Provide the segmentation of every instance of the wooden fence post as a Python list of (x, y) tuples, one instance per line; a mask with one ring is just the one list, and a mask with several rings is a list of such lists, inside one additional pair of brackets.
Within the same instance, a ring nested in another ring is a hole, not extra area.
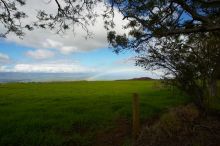
[(139, 134), (140, 130), (140, 108), (139, 101), (139, 97), (137, 93), (134, 93), (133, 96), (133, 103), (132, 101), (133, 107), (132, 106), (133, 110), (133, 139), (136, 140)]

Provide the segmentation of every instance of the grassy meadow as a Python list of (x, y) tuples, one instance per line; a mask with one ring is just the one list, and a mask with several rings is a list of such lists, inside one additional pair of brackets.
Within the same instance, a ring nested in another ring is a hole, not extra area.
[[(142, 122), (156, 114), (160, 113), (171, 107), (185, 103), (190, 99), (178, 91), (173, 91), (168, 88), (163, 86), (157, 81), (102, 81), (92, 82), (80, 81), (78, 82), (62, 82), (40, 83), (14, 83), (0, 84), (0, 146), (60, 146), (64, 145), (79, 146), (89, 146), (94, 145), (99, 146), (116, 145), (109, 143), (114, 141), (119, 145), (126, 145), (130, 140), (130, 135), (132, 111), (132, 93), (138, 93), (140, 97), (141, 119)], [(124, 135), (119, 134), (124, 133)]]

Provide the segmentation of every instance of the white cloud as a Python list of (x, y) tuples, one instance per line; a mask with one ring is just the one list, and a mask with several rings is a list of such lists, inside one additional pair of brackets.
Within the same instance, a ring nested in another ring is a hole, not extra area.
[(84, 66), (80, 64), (81, 63), (74, 61), (62, 60), (58, 60), (56, 61), (49, 62), (47, 61), (43, 63), (20, 63), (12, 65), (6, 65), (0, 66), (0, 72), (13, 72), (34, 73), (75, 73), (82, 74), (86, 75), (84, 79), (82, 80), (90, 80), (88, 81), (95, 80), (111, 80), (124, 79), (128, 79), (142, 77), (160, 78), (162, 74), (162, 72), (158, 70), (156, 71), (147, 71), (142, 69), (142, 68), (134, 66), (128, 66), (124, 67), (122, 66), (114, 67), (108, 68), (110, 67), (98, 67), (100, 68)]
[(62, 47), (59, 49), (62, 54), (70, 54), (74, 52), (78, 52), (79, 50), (75, 47), (69, 46), (66, 46)]
[(4, 66), (0, 66), (0, 72), (7, 72), (8, 70), (7, 71), (7, 66), (3, 65)]
[(10, 57), (6, 54), (0, 53), (0, 63), (5, 63), (9, 61), (10, 59)]
[(2, 66), (0, 69), (1, 71), (8, 72), (24, 72), (29, 73), (34, 72), (39, 73), (43, 72), (41, 73), (88, 73), (95, 72), (95, 69), (87, 67), (82, 66), (76, 63), (43, 63), (33, 64), (29, 64), (25, 63), (27, 64), (16, 64), (13, 66), (12, 67), (8, 66)]
[(63, 45), (63, 43), (55, 41), (50, 39), (46, 39), (44, 43), (43, 41), (43, 47), (46, 48), (52, 48), (57, 50), (61, 53), (65, 55), (72, 54), (70, 53), (80, 52), (80, 51), (77, 47), (71, 46), (67, 46)]
[(45, 42), (42, 43), (43, 47), (46, 48), (57, 48), (58, 46), (58, 48), (63, 46), (64, 45), (60, 42), (57, 42), (53, 40), (47, 38), (45, 41)]
[(48, 50), (38, 49), (39, 50), (30, 51), (26, 52), (26, 55), (29, 57), (36, 59), (47, 59), (53, 57), (55, 55), (54, 52)]
[[(73, 53), (77, 50), (78, 51), (88, 51), (93, 50), (99, 48), (104, 48), (108, 47), (107, 37), (107, 33), (104, 27), (104, 21), (102, 16), (101, 16), (99, 17), (98, 17), (96, 22), (93, 27), (92, 25), (88, 26), (89, 30), (90, 30), (94, 33), (93, 38), (85, 39), (85, 32), (81, 27), (76, 25), (75, 28), (75, 34), (70, 30), (61, 36), (62, 35), (57, 35), (54, 31), (48, 30), (37, 29), (30, 32), (28, 31), (27, 30), (26, 34), (23, 39), (18, 38), (18, 37), (13, 34), (10, 34), (7, 38), (8, 41), (13, 42), (26, 46), (38, 49), (48, 48), (52, 48), (56, 49), (61, 52), (60, 53), (64, 54), (68, 54)], [(29, 16), (29, 17), (26, 21), (32, 21), (36, 18), (35, 16), (37, 11), (35, 10), (40, 9), (45, 9), (48, 13), (48, 11), (52, 12), (52, 13), (57, 11), (57, 7), (55, 3), (53, 1), (49, 4), (45, 4), (44, 0), (35, 1), (37, 0), (29, 0), (23, 9), (26, 11)], [(115, 30), (118, 32), (123, 32), (126, 30), (124, 30), (122, 25), (126, 23), (122, 16), (119, 12), (115, 11), (115, 15), (114, 19), (116, 24)], [(95, 12), (96, 10), (98, 14), (101, 14), (105, 8), (100, 3), (95, 9)]]

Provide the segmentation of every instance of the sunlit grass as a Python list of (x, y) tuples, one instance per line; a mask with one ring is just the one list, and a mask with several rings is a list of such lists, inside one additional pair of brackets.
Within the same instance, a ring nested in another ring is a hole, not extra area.
[[(91, 145), (93, 142), (97, 131), (103, 130), (114, 126), (116, 118), (125, 118), (131, 121), (132, 93), (137, 93), (140, 95), (141, 107), (141, 119), (143, 120), (168, 108), (174, 106), (187, 102), (189, 98), (179, 92), (175, 91), (171, 92), (170, 88), (165, 88), (157, 81), (127, 81), (85, 82), (65, 82), (43, 83), (20, 83), (0, 84), (0, 145), (4, 146), (8, 145), (25, 146), (50, 146), (74, 144), (79, 145)], [(82, 135), (81, 130), (84, 130)]]

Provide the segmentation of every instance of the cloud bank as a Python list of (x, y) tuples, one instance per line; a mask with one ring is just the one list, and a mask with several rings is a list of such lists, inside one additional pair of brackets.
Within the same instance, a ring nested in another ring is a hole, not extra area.
[(26, 54), (27, 56), (35, 59), (45, 59), (53, 57), (55, 55), (54, 52), (47, 50), (39, 49), (37, 50), (31, 51), (27, 51)]
[(35, 73), (82, 73), (93, 72), (96, 70), (88, 67), (84, 67), (76, 63), (35, 63), (29, 64), (25, 63), (27, 64), (16, 64), (12, 66), (2, 66), (0, 70), (2, 72), (18, 72)]
[[(36, 29), (32, 31), (26, 31), (23, 39), (19, 38), (13, 34), (8, 34), (7, 41), (16, 43), (25, 46), (38, 49), (49, 49), (53, 48), (55, 52), (56, 51), (63, 55), (67, 55), (72, 53), (79, 52), (89, 51), (100, 48), (104, 48), (108, 47), (107, 36), (107, 32), (104, 26), (104, 21), (101, 15), (105, 9), (103, 4), (100, 4), (93, 9), (100, 15), (97, 19), (94, 25), (88, 25), (88, 29), (93, 33), (92, 38), (85, 39), (86, 33), (81, 27), (76, 25), (74, 31), (68, 30), (64, 34), (58, 35), (55, 31), (39, 29)], [(26, 5), (21, 9), (27, 13), (29, 17), (24, 21), (30, 22), (36, 19), (36, 15), (37, 11), (35, 11), (41, 9), (54, 13), (57, 11), (57, 6), (52, 0), (50, 4), (46, 4), (46, 0), (28, 0)], [(115, 24), (115, 30), (119, 32), (125, 32), (122, 25), (126, 23), (122, 16), (119, 12), (115, 11), (115, 18), (114, 16)], [(27, 52), (29, 56), (34, 58), (38, 58), (39, 54), (44, 52), (39, 50), (34, 52)], [(53, 57), (53, 54), (48, 55), (48, 52), (44, 51), (49, 57)]]
[[(70, 54), (82, 52), (88, 52), (97, 49), (108, 48), (107, 36), (107, 32), (104, 26), (103, 17), (98, 17), (94, 26), (91, 25), (87, 27), (93, 32), (92, 38), (85, 39), (86, 32), (79, 26), (76, 26), (74, 34), (71, 30), (62, 35), (58, 35), (55, 31), (48, 30), (36, 29), (32, 31), (25, 31), (26, 34), (23, 39), (21, 39), (14, 35), (10, 34), (6, 39), (7, 42), (17, 44), (31, 48), (24, 53), (25, 57), (29, 57), (30, 62), (22, 62), (22, 60), (17, 60), (10, 64), (4, 64), (12, 59), (7, 54), (0, 53), (0, 72), (17, 72), (40, 73), (86, 73), (90, 75), (94, 74), (85, 80), (89, 80), (121, 79), (123, 79), (144, 76), (151, 76), (158, 78), (158, 76), (151, 73), (143, 70), (138, 67), (133, 66), (134, 58), (129, 58), (125, 60), (117, 60), (114, 62), (108, 62), (108, 63), (98, 67), (94, 64), (95, 67), (90, 67), (80, 64), (80, 62), (71, 61), (63, 62), (57, 61), (57, 56), (65, 57)], [(51, 12), (57, 11), (57, 6), (53, 2), (49, 4), (45, 4), (45, 0), (28, 0), (24, 8), (24, 12), (25, 10), (30, 17), (24, 21), (30, 21), (34, 18), (36, 14), (36, 10), (41, 9), (45, 9)], [(116, 24), (114, 30), (121, 33), (127, 32), (123, 29), (123, 25), (127, 23), (119, 12), (115, 11), (115, 15), (114, 20)], [(97, 13), (101, 14), (104, 9), (103, 5), (99, 5), (96, 9)], [(50, 58), (53, 58), (53, 62), (46, 62), (44, 61)], [(0, 23), (0, 31), (3, 29)], [(107, 66), (112, 63), (115, 66)], [(125, 65), (130, 64), (131, 66)], [(104, 58), (107, 60), (109, 58)]]
[(10, 59), (8, 55), (6, 54), (0, 53), (0, 63), (7, 63)]

